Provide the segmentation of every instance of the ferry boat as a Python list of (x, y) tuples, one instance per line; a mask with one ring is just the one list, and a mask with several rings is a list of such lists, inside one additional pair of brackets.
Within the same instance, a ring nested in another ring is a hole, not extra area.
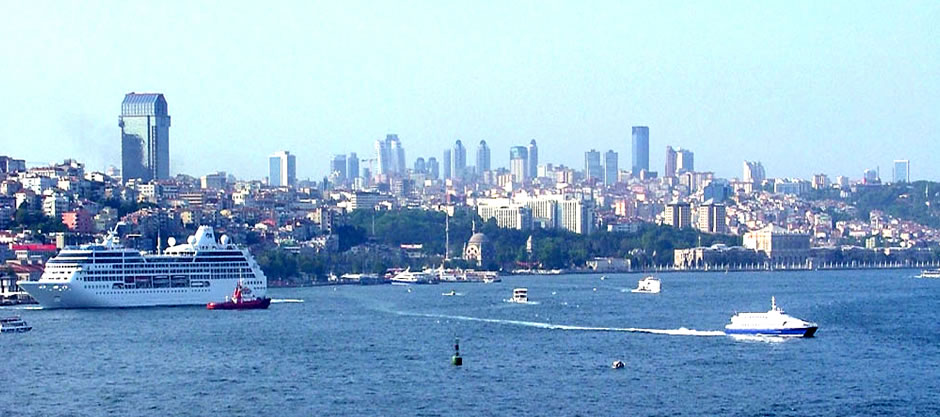
[(213, 229), (207, 226), (200, 226), (194, 235), (190, 236), (184, 244), (176, 245), (174, 239), (169, 239), (170, 247), (161, 254), (148, 254), (122, 247), (115, 236), (116, 229), (109, 232), (102, 242), (78, 247), (67, 247), (47, 262), (44, 272), (38, 281), (22, 281), (17, 284), (32, 296), (44, 309), (67, 308), (103, 308), (157, 306), (202, 305), (225, 298), (240, 282), (258, 297), (263, 297), (267, 289), (267, 279), (260, 267), (247, 249), (236, 246), (224, 234), (217, 242)]
[(7, 317), (0, 318), (0, 333), (21, 333), (30, 331), (32, 327), (27, 325), (27, 323), (18, 316), (13, 316)]
[(731, 323), (725, 326), (725, 333), (730, 335), (735, 334), (810, 337), (814, 335), (818, 328), (816, 323), (804, 321), (786, 314), (783, 310), (776, 305), (775, 297), (772, 297), (772, 309), (766, 313), (737, 313), (731, 319)]
[(527, 288), (515, 288), (513, 291), (513, 295), (511, 299), (507, 299), (506, 302), (521, 303), (528, 303), (527, 292)]
[(921, 274), (916, 276), (918, 278), (940, 278), (940, 269), (934, 269), (932, 270), (922, 270)]
[(638, 282), (638, 287), (630, 292), (637, 293), (645, 293), (656, 294), (660, 293), (661, 289), (661, 284), (660, 280), (652, 276), (648, 276)]
[(394, 275), (390, 280), (392, 284), (404, 285), (425, 284), (430, 284), (437, 283), (433, 274), (421, 271), (420, 272), (410, 271), (410, 267)]

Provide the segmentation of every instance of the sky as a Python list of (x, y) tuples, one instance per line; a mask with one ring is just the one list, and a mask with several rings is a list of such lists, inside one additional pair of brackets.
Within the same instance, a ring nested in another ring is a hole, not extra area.
[(296, 154), (298, 178), (323, 178), (332, 154), (357, 152), (361, 158), (374, 157), (374, 141), (394, 132), (401, 138), (409, 165), (418, 157), (438, 157), (459, 138), (468, 148), (467, 162), (473, 165), (478, 141), (486, 140), (492, 150), (493, 166), (508, 166), (509, 147), (537, 139), (541, 161), (583, 169), (585, 150), (618, 151), (621, 169), (629, 169), (631, 125), (650, 126), (651, 169), (662, 172), (667, 144), (695, 152), (695, 169), (740, 178), (743, 160), (761, 160), (769, 177), (811, 177), (815, 172), (859, 178), (864, 169), (880, 167), (882, 178), (890, 179), (892, 160), (910, 159), (912, 179), (940, 180), (940, 5), (939, 1), (721, 1), (659, 2), (509, 1), (427, 1), (249, 2), (227, 1), (97, 2), (36, 1), (0, 3), (0, 153), (25, 159), (30, 166), (77, 158), (93, 171), (120, 164), (119, 106), (126, 92), (164, 92), (172, 120), (170, 131), (171, 172), (198, 176), (221, 170), (246, 179), (265, 177), (268, 155), (282, 148)]

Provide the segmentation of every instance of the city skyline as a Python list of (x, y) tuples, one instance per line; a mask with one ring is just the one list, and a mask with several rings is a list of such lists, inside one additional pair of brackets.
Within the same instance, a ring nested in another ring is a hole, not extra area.
[[(388, 132), (397, 132), (410, 148), (438, 156), (458, 138), (473, 144), (485, 139), (494, 152), (493, 167), (509, 167), (507, 148), (531, 138), (539, 140), (541, 161), (580, 167), (580, 155), (591, 148), (615, 150), (628, 162), (631, 125), (651, 126), (649, 168), (662, 171), (665, 145), (697, 150), (698, 170), (714, 171), (719, 177), (736, 177), (742, 160), (762, 160), (769, 177), (810, 177), (817, 172), (859, 178), (865, 169), (881, 167), (886, 173), (895, 159), (910, 159), (912, 180), (940, 178), (940, 166), (930, 159), (936, 153), (940, 81), (936, 80), (940, 33), (933, 23), (940, 9), (935, 2), (886, 5), (838, 2), (798, 9), (741, 3), (722, 8), (691, 4), (669, 7), (609, 3), (587, 12), (570, 3), (529, 18), (526, 6), (485, 4), (464, 17), (445, 5), (396, 8), (386, 5), (369, 6), (305, 5), (309, 14), (282, 6), (246, 13), (221, 10), (213, 25), (197, 24), (210, 15), (197, 11), (181, 12), (141, 5), (115, 5), (100, 13), (73, 5), (13, 4), (0, 19), (12, 35), (0, 40), (4, 55), (18, 57), (18, 65), (0, 69), (0, 76), (13, 81), (0, 110), (5, 119), (0, 129), (6, 152), (36, 166), (75, 156), (97, 169), (121, 165), (119, 140), (114, 125), (114, 103), (128, 91), (161, 91), (174, 106), (173, 141), (187, 146), (169, 146), (170, 174), (199, 175), (224, 169), (240, 178), (264, 178), (266, 167), (243, 148), (264, 142), (266, 152), (287, 148), (298, 155), (298, 177), (316, 179), (327, 173), (330, 161), (321, 154), (370, 154), (370, 144)], [(132, 50), (133, 40), (122, 35), (147, 15), (165, 22), (168, 41), (154, 48), (166, 63), (126, 72), (123, 51)], [(392, 35), (378, 29), (389, 16), (400, 16), (410, 29)], [(633, 15), (644, 16), (637, 31), (613, 24), (592, 25)], [(39, 18), (50, 23), (48, 33), (32, 39), (25, 24)], [(320, 57), (304, 58), (290, 51), (307, 44), (324, 48)], [(507, 27), (521, 26), (516, 47), (503, 42)], [(245, 26), (275, 28), (254, 39), (241, 33)], [(714, 28), (726, 26), (759, 34), (747, 39)], [(470, 42), (464, 35), (471, 28), (494, 33)], [(212, 61), (200, 58), (209, 49), (219, 52)], [(360, 33), (346, 30), (350, 26), (368, 28)], [(852, 150), (851, 158), (830, 157)], [(572, 153), (570, 144), (584, 144)]]

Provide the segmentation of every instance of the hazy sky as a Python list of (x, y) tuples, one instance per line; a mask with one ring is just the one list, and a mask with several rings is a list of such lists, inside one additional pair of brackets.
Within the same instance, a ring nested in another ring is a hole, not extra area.
[(25, 158), (30, 165), (76, 157), (99, 171), (109, 164), (120, 165), (120, 134), (117, 122), (122, 96), (129, 91), (165, 93), (172, 118), (170, 133), (171, 172), (198, 175), (221, 169), (246, 179), (266, 176), (266, 155), (283, 148), (297, 154), (298, 178), (321, 178), (332, 154), (352, 152), (372, 158), (374, 141), (390, 132), (400, 135), (410, 167), (417, 156), (437, 157), (458, 138), (468, 146), (468, 163), (474, 164), (476, 145), (483, 138), (491, 145), (494, 166), (508, 166), (508, 146), (538, 140), (541, 160), (583, 168), (583, 151), (613, 149), (620, 153), (620, 167), (630, 168), (630, 126), (649, 125), (652, 169), (662, 172), (666, 145), (694, 150), (696, 170), (711, 170), (724, 177), (740, 176), (742, 160), (762, 160), (769, 176), (809, 176), (816, 172), (860, 178), (862, 169), (880, 166), (883, 178), (889, 178), (892, 159), (910, 159), (913, 179), (940, 179), (940, 0), (918, 2), (830, 1), (561, 2), (548, 1), (308, 2), (69, 2), (11, 1), (0, 4), (0, 153)]

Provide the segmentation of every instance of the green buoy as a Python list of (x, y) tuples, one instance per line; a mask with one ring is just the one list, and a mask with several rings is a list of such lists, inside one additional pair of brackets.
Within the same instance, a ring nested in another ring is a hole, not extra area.
[(452, 355), (451, 361), (452, 365), (457, 366), (462, 366), (462, 357), (460, 356), (459, 347), (459, 339), (455, 337), (455, 345), (454, 343), (455, 353), (453, 357)]

